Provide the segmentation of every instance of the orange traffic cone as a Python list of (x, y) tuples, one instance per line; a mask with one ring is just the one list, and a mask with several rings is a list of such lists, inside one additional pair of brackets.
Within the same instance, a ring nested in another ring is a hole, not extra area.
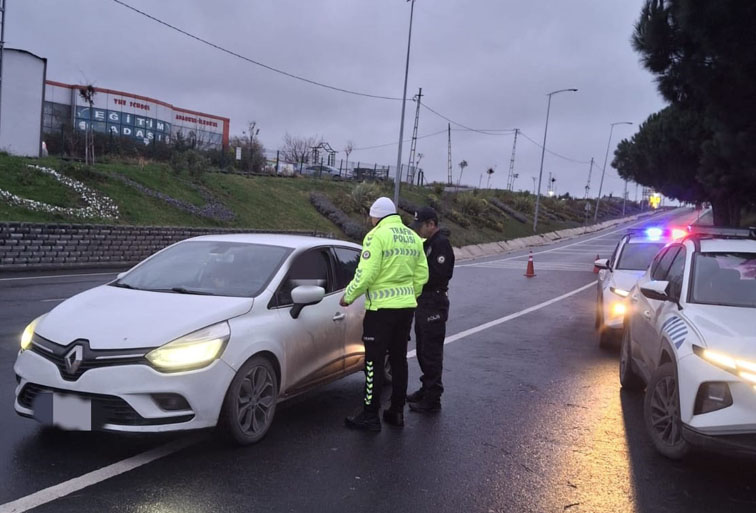
[(535, 277), (536, 275), (534, 270), (533, 255), (531, 250), (529, 253), (529, 258), (528, 260), (526, 272), (524, 276), (529, 278), (531, 277)]
[[(595, 274), (599, 273), (599, 269), (594, 263), (593, 272)], [(595, 260), (599, 260), (600, 258), (599, 254), (597, 254)]]

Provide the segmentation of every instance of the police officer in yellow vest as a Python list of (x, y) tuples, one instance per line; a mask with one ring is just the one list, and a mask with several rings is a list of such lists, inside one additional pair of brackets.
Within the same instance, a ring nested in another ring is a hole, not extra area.
[(404, 426), (403, 415), (408, 383), (407, 358), (407, 345), (417, 299), (428, 279), (428, 267), (421, 240), (415, 232), (404, 225), (393, 203), (389, 198), (381, 197), (374, 202), (370, 210), (371, 221), (374, 227), (365, 237), (360, 261), (353, 280), (349, 284), (341, 301), (342, 306), (348, 306), (364, 293), (366, 297), (366, 312), (363, 324), (363, 340), (365, 347), (365, 389), (364, 402), (361, 413), (346, 418), (345, 423), (350, 428), (377, 432), (382, 429), (378, 413), (381, 405), (380, 399), (383, 383), (384, 360), (387, 349), (392, 370), (392, 394), (390, 407), (383, 412), (383, 421), (396, 426)]

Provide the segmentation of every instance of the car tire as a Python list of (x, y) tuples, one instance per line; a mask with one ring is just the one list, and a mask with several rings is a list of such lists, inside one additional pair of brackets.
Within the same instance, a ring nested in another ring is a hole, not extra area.
[(691, 451), (691, 446), (683, 437), (682, 424), (680, 416), (679, 396), (677, 378), (675, 368), (672, 363), (665, 363), (656, 369), (647, 387), (644, 402), (644, 423), (654, 446), (658, 452), (669, 459), (678, 460), (683, 458)]
[(388, 385), (392, 384), (393, 378), (392, 370), (388, 354), (386, 354), (384, 362), (384, 385)]
[(625, 390), (636, 392), (642, 390), (644, 386), (643, 380), (637, 373), (634, 367), (633, 361), (631, 357), (632, 351), (630, 330), (628, 325), (623, 331), (620, 349), (619, 368), (619, 376), (621, 387)]
[(248, 445), (256, 443), (262, 439), (268, 431), (273, 421), (278, 397), (278, 379), (274, 368), (269, 359), (261, 356), (255, 356), (250, 359), (241, 367), (232, 381), (225, 396), (220, 418), (219, 426), (226, 435), (234, 442), (239, 445)]

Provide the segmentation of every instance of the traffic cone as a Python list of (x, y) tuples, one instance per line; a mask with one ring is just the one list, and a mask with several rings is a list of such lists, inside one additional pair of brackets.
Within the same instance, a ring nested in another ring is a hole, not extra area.
[(524, 276), (529, 278), (531, 277), (535, 277), (536, 275), (534, 270), (534, 266), (532, 250), (531, 252), (530, 250), (527, 266), (526, 272)]
[[(595, 274), (599, 273), (599, 269), (594, 262), (593, 273)], [(595, 260), (599, 260), (600, 258), (599, 254), (597, 254)]]

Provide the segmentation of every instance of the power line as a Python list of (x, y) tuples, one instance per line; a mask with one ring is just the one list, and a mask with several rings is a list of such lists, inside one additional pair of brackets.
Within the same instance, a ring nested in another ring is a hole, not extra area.
[[(550, 150), (547, 147), (545, 151), (552, 155), (562, 159), (568, 161), (575, 163), (584, 164), (589, 164), (591, 161), (583, 161), (575, 159), (570, 158)], [(544, 148), (541, 144), (531, 138), (521, 130), (518, 132), (525, 138), (540, 148)]]
[(494, 133), (497, 132), (514, 132), (514, 129), (507, 129), (485, 130), (475, 129), (462, 124), (444, 115), (433, 109), (425, 103), (423, 103), (420, 105), (432, 113), (450, 123), (460, 127), (466, 130), (479, 133), (486, 135), (506, 135), (501, 133)]
[[(398, 142), (391, 142), (393, 143), (388, 143), (358, 148), (354, 148), (353, 151), (359, 151), (363, 150), (376, 149), (386, 147), (394, 146), (398, 145)], [(440, 131), (425, 135), (416, 137), (418, 140), (436, 136), (442, 133), (446, 133), (446, 129)], [(412, 139), (408, 139), (402, 142), (410, 142)]]
[(263, 63), (250, 58), (211, 42), (175, 26), (158, 18), (136, 8), (120, 0), (112, 0), (116, 3), (158, 23), (206, 45), (250, 63), (274, 72), (306, 83), (335, 91), (358, 96), (385, 100), (398, 101), (402, 101), (402, 98), (393, 97), (360, 92), (327, 84), (303, 77)]

